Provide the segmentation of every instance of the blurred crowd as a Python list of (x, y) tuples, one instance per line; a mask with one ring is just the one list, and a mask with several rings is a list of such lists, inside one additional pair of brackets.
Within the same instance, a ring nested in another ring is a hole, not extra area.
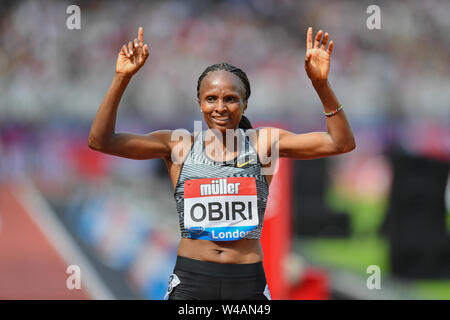
[(47, 121), (56, 116), (75, 118), (82, 121), (91, 121), (112, 79), (117, 54), (123, 44), (137, 37), (137, 27), (144, 26), (145, 40), (150, 46), (150, 58), (126, 91), (120, 113), (122, 117), (147, 119), (148, 126), (173, 125), (173, 119), (182, 119), (180, 125), (188, 126), (186, 119), (200, 118), (196, 100), (197, 78), (209, 64), (225, 61), (242, 68), (248, 75), (252, 88), (248, 112), (250, 120), (260, 121), (277, 120), (293, 125), (311, 120), (321, 120), (321, 104), (303, 69), (307, 26), (328, 31), (335, 45), (330, 76), (331, 84), (351, 119), (356, 122), (370, 119), (376, 121), (390, 119), (412, 122), (425, 120), (448, 123), (450, 94), (450, 44), (449, 27), (450, 1), (377, 1), (381, 11), (381, 30), (370, 30), (366, 27), (368, 1), (298, 1), (288, 0), (206, 1), (81, 1), (81, 30), (69, 30), (66, 26), (68, 1), (2, 1), (0, 27), (0, 119), (4, 122), (15, 120)]

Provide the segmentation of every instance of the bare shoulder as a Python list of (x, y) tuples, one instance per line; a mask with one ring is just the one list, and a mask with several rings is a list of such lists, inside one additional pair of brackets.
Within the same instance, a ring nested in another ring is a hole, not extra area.
[(177, 146), (180, 142), (183, 143), (192, 143), (194, 138), (194, 133), (189, 131), (185, 129), (176, 129), (174, 130), (160, 130), (152, 132), (151, 134), (158, 135), (166, 141), (168, 145), (170, 145), (172, 149)]
[(171, 164), (176, 164), (181, 165), (184, 161), (188, 154), (191, 148), (197, 133), (195, 132), (190, 132), (185, 129), (178, 129), (174, 130), (160, 130), (167, 132), (162, 133), (167, 142), (170, 147), (171, 152), (170, 156), (166, 158), (166, 161)]
[(254, 147), (260, 158), (263, 162), (268, 157), (270, 157), (272, 150), (276, 144), (278, 139), (278, 128), (272, 127), (257, 127), (259, 128), (250, 129), (246, 130), (246, 135), (248, 136), (251, 143)]
[(280, 137), (287, 135), (292, 134), (292, 133), (286, 130), (280, 128), (274, 127), (257, 127), (259, 128), (251, 129), (247, 130), (246, 133), (249, 137), (253, 145), (257, 146), (258, 148), (263, 147), (269, 150), (273, 147), (279, 142)]
[(170, 156), (164, 158), (174, 189), (175, 188), (181, 171), (182, 165), (186, 159), (192, 147), (195, 138), (197, 133), (195, 132), (189, 132), (183, 129), (179, 129), (171, 131), (170, 142), (170, 147), (171, 151)]
[(245, 134), (249, 136), (250, 141), (255, 148), (261, 162), (262, 172), (266, 178), (268, 185), (270, 185), (272, 180), (276, 165), (278, 153), (274, 150), (278, 141), (278, 134), (280, 129), (273, 127), (259, 127), (254, 129), (248, 129)]

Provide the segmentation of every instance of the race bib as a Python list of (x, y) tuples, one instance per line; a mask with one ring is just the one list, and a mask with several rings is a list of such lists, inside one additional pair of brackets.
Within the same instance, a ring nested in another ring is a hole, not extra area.
[(185, 228), (189, 233), (189, 238), (216, 241), (222, 241), (239, 240), (245, 238), (247, 234), (258, 226), (257, 195), (256, 183), (254, 177), (228, 177), (226, 178), (214, 178), (187, 180), (184, 184), (184, 224)]

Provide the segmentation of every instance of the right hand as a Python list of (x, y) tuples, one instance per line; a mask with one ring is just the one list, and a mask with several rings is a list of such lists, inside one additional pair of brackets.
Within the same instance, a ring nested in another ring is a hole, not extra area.
[(334, 44), (333, 41), (329, 41), (328, 48), (326, 48), (328, 41), (328, 33), (324, 34), (322, 42), (321, 41), (323, 32), (321, 29), (317, 32), (313, 47), (313, 32), (312, 27), (309, 27), (307, 31), (307, 41), (306, 48), (305, 65), (305, 69), (310, 80), (315, 81), (323, 81), (327, 80), (330, 68), (330, 62)]
[(130, 77), (136, 73), (142, 66), (149, 55), (149, 50), (148, 45), (143, 43), (143, 37), (144, 33), (142, 27), (139, 27), (138, 34), (138, 38), (123, 45), (116, 62), (116, 74), (121, 74)]

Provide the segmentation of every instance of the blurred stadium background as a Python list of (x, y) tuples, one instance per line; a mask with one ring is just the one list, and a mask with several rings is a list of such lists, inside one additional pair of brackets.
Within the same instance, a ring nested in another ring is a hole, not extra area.
[[(357, 148), (349, 154), (310, 161), (283, 161), (279, 182), (271, 186), (271, 202), (283, 203), (282, 209), (263, 229), (265, 260), (273, 299), (450, 299), (450, 193), (448, 180), (450, 153), (450, 1), (375, 1), (380, 6), (382, 30), (369, 30), (366, 26), (368, 1), (305, 1), (281, 0), (211, 1), (77, 1), (1, 1), (0, 9), (0, 299), (162, 299), (174, 264), (179, 234), (172, 188), (163, 160), (137, 161), (99, 154), (86, 147), (90, 125), (112, 79), (116, 57), (123, 43), (136, 37), (138, 25), (144, 27), (146, 42), (150, 44), (150, 58), (127, 88), (119, 109), (116, 130), (144, 133), (159, 129), (193, 128), (193, 121), (202, 119), (196, 101), (196, 80), (207, 65), (225, 60), (244, 69), (250, 79), (252, 91), (247, 114), (255, 127), (269, 122), (299, 133), (326, 129), (321, 104), (303, 69), (307, 26), (328, 31), (335, 45), (329, 80), (345, 110), (355, 135)], [(68, 30), (66, 7), (76, 3), (81, 9), (81, 30)], [(81, 267), (82, 290), (67, 290), (68, 265)], [(368, 289), (367, 284), (373, 264), (381, 270), (381, 289)]]

